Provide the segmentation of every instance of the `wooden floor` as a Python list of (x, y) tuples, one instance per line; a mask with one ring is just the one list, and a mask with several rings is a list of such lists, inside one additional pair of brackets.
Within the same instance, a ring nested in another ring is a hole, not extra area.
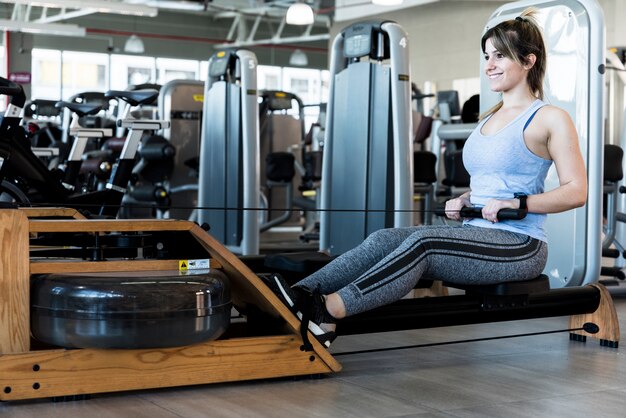
[[(618, 350), (602, 347), (595, 339), (584, 343), (570, 342), (567, 333), (549, 334), (417, 348), (405, 350), (338, 356), (345, 369), (338, 374), (310, 379), (287, 379), (201, 386), (152, 391), (97, 395), (88, 400), (54, 403), (49, 400), (0, 403), (0, 417), (5, 418), (87, 417), (91, 418), (260, 417), (566, 417), (626, 417), (626, 340)], [(338, 338), (330, 349), (333, 353), (410, 344), (424, 344), (563, 329), (567, 326), (566, 318), (545, 319), (345, 337)], [(620, 286), (610, 288), (622, 325), (626, 329), (626, 282)]]

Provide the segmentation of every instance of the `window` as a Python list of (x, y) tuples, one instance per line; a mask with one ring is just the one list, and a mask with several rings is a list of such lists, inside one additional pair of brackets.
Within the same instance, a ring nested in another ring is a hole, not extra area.
[(280, 67), (259, 65), (257, 68), (257, 86), (259, 90), (282, 90), (282, 71)]
[[(7, 79), (7, 72), (5, 56), (6, 55), (6, 51), (5, 47), (6, 43), (6, 37), (5, 35), (0, 38), (4, 42), (0, 46), (0, 76)], [(7, 98), (0, 98), (0, 112), (4, 112), (6, 108), (7, 104)]]
[(194, 60), (169, 59), (161, 58), (157, 58), (156, 61), (157, 75), (158, 73), (157, 82), (162, 85), (172, 80), (182, 79), (195, 80), (199, 79), (198, 74), (200, 69), (199, 62)]
[(31, 95), (33, 99), (40, 99), (61, 100), (61, 51), (40, 49), (32, 49), (32, 66), (31, 89)]
[[(5, 49), (6, 41), (6, 35), (2, 35), (4, 36), (0, 36), (0, 40), (2, 40), (2, 44), (0, 46), (0, 76), (4, 78), (7, 78), (7, 72), (5, 56), (6, 56), (6, 47)], [(6, 32), (3, 33), (6, 34)]]
[(108, 79), (109, 71), (109, 54), (63, 51), (62, 56), (62, 85), (61, 98), (66, 99), (78, 93), (89, 91), (103, 92), (109, 89), (109, 83)]
[(472, 96), (480, 93), (480, 77), (475, 77), (473, 78), (469, 78), (453, 80), (452, 87), (453, 90), (457, 90), (459, 95), (459, 100), (461, 107)]
[[(208, 70), (208, 60), (198, 61), (115, 54), (107, 54), (39, 49), (32, 49), (32, 98), (56, 100), (66, 99), (75, 94), (88, 91), (126, 90), (128, 86), (149, 83), (157, 83), (162, 85), (174, 79), (192, 79), (205, 81)], [(328, 101), (328, 92), (330, 77), (329, 72), (310, 69), (258, 65), (257, 88), (261, 90), (282, 90), (296, 94), (307, 105), (314, 105), (305, 107), (305, 120), (307, 129), (318, 118), (319, 106), (314, 106)]]
[[(283, 90), (296, 94), (302, 101), (306, 105), (314, 105), (320, 103), (323, 95), (328, 96), (328, 91), (322, 94), (322, 72), (318, 70), (287, 67), (283, 69)], [(319, 116), (319, 106), (308, 106), (304, 108), (305, 114), (305, 128), (308, 132), (312, 123), (316, 123)]]
[(156, 78), (155, 59), (151, 57), (140, 57), (128, 55), (111, 55), (111, 79), (110, 88), (117, 90), (125, 90), (131, 85), (136, 85), (153, 82)]

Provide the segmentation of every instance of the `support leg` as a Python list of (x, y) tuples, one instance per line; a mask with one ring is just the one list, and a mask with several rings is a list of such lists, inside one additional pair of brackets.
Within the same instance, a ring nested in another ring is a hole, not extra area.
[(28, 236), (29, 226), (27, 217), (19, 210), (0, 210), (0, 355), (4, 354), (28, 352), (30, 350), (29, 297), (29, 247)]
[(599, 327), (599, 331), (593, 334), (582, 330), (570, 332), (570, 339), (578, 341), (585, 341), (587, 336), (599, 339), (602, 346), (617, 348), (620, 336), (619, 323), (614, 305), (610, 294), (606, 288), (600, 284), (593, 284), (599, 290), (601, 299), (598, 308), (595, 312), (588, 314), (574, 315), (570, 317), (569, 328), (582, 328), (585, 323), (591, 323), (595, 324)]

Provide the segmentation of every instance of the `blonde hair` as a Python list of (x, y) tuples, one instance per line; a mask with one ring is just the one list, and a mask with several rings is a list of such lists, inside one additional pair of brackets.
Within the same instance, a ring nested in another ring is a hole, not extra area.
[[(503, 55), (521, 65), (528, 65), (528, 55), (533, 54), (537, 60), (528, 72), (527, 81), (530, 90), (537, 99), (544, 99), (543, 85), (546, 69), (546, 58), (547, 54), (542, 32), (536, 18), (538, 11), (534, 6), (524, 10), (519, 17), (502, 22), (486, 31), (481, 40), (481, 48), (484, 53), (486, 41), (490, 38), (494, 47)], [(502, 107), (502, 100), (500, 102), (480, 116), (481, 119), (494, 113)]]

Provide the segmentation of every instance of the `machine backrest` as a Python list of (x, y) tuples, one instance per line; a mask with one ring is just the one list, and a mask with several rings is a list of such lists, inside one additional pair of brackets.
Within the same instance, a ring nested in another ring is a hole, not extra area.
[[(544, 83), (545, 102), (568, 111), (573, 120), (579, 137), (579, 143), (586, 166), (589, 186), (587, 204), (582, 208), (548, 216), (546, 227), (549, 245), (548, 260), (544, 273), (550, 277), (552, 288), (581, 285), (597, 281), (600, 273), (601, 249), (600, 245), (603, 180), (602, 162), (603, 158), (604, 101), (605, 33), (603, 13), (596, 0), (527, 0), (504, 4), (494, 12), (485, 27), (485, 31), (503, 21), (519, 16), (524, 9), (533, 6), (539, 10), (539, 22), (542, 27), (548, 53), (546, 77)], [(480, 104), (481, 114), (500, 101), (498, 94), (490, 90), (488, 81), (484, 76), (481, 80)], [(546, 191), (558, 186), (558, 175), (553, 164), (546, 180)], [(481, 75), (485, 61), (481, 58)]]

